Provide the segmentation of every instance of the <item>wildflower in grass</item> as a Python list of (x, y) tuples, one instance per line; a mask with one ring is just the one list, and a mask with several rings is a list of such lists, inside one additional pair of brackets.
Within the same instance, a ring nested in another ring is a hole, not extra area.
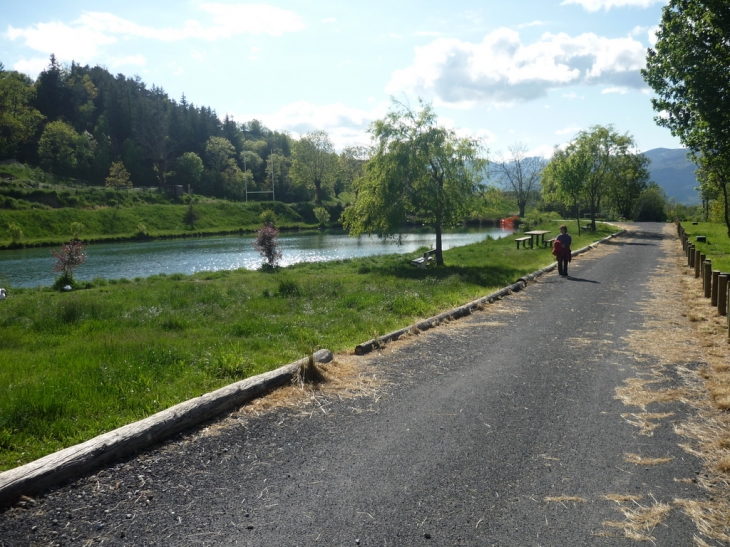
[(259, 229), (257, 232), (256, 238), (253, 243), (254, 248), (266, 259), (264, 266), (272, 269), (276, 267), (278, 262), (282, 258), (282, 253), (279, 249), (279, 244), (278, 239), (279, 231), (273, 225), (269, 223)]

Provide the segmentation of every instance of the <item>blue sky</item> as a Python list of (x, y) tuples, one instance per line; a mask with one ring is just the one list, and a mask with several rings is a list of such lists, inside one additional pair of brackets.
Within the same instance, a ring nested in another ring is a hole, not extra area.
[(649, 90), (638, 74), (667, 0), (455, 0), (451, 2), (420, 0), (319, 1), (277, 0), (266, 3), (149, 0), (145, 1), (4, 1), (0, 24), (0, 63), (36, 78), (53, 52), (61, 62), (104, 66), (114, 74), (138, 75), (150, 86), (155, 83), (177, 100), (184, 94), (190, 103), (212, 107), (221, 117), (228, 113), (241, 122), (256, 118), (272, 129), (290, 132), (296, 137), (310, 130), (325, 129), (338, 147), (368, 143), (367, 126), (387, 112), (392, 97), (415, 104), (419, 96), (435, 105), (441, 122), (467, 135), (481, 137), (493, 157), (516, 143), (524, 144), (529, 151), (549, 156), (553, 147), (569, 141), (577, 131), (598, 124), (613, 124), (618, 131), (633, 134), (640, 150), (680, 147), (679, 141), (654, 123)]

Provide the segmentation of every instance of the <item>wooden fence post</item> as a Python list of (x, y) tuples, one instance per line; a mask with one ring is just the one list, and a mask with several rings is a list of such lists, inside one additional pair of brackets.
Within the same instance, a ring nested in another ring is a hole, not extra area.
[(706, 260), (703, 264), (703, 282), (704, 296), (709, 299), (711, 295), (711, 260)]
[(700, 276), (701, 268), (702, 264), (706, 258), (706, 255), (702, 253), (696, 253), (695, 256), (695, 278), (699, 278)]
[(717, 306), (718, 296), (718, 279), (720, 272), (719, 270), (712, 270), (711, 287), (711, 306)]
[(726, 272), (722, 272), (718, 277), (718, 300), (717, 304), (718, 310), (718, 314), (721, 316), (727, 316), (727, 289), (728, 275), (730, 275)]
[(689, 255), (688, 266), (693, 268), (695, 260), (696, 249), (694, 245), (690, 245), (689, 250)]

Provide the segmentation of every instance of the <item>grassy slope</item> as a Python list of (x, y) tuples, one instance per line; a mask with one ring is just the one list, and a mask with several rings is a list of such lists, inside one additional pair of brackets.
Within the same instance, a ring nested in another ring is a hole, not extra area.
[[(0, 245), (11, 243), (5, 227), (12, 222), (18, 225), (24, 233), (23, 243), (63, 242), (71, 238), (70, 226), (72, 222), (81, 222), (85, 227), (82, 238), (86, 240), (95, 240), (132, 237), (137, 233), (139, 224), (143, 224), (151, 236), (191, 233), (190, 229), (183, 224), (183, 215), (187, 209), (187, 205), (143, 205), (127, 208), (74, 209), (70, 208), (39, 210), (0, 210)], [(260, 213), (267, 209), (274, 209), (278, 219), (277, 224), (282, 227), (304, 227), (305, 223), (297, 213), (285, 204), (265, 202), (249, 203), (238, 203), (223, 201), (196, 203), (194, 209), (200, 218), (195, 224), (195, 232), (206, 232), (243, 230), (254, 230), (261, 226)]]
[[(421, 270), (410, 266), (408, 257), (393, 255), (328, 263), (301, 264), (270, 273), (246, 270), (201, 273), (191, 276), (155, 276), (135, 282), (111, 282), (73, 293), (59, 293), (44, 289), (19, 290), (1, 304), (0, 335), (0, 470), (11, 468), (66, 446), (77, 443), (233, 381), (271, 369), (305, 355), (312, 346), (326, 347), (334, 351), (344, 351), (377, 334), (383, 334), (489, 293), (552, 261), (549, 249), (516, 250), (512, 237), (445, 251), (446, 267)], [(604, 226), (599, 234), (574, 239), (575, 249), (612, 231)]]
[[(702, 222), (697, 225), (692, 225), (690, 221), (682, 224), (689, 235), (691, 242), (695, 244), (700, 253), (706, 254), (708, 258), (712, 260), (712, 266), (714, 270), (719, 270), (725, 272), (730, 271), (730, 239), (727, 235), (727, 229), (723, 224)], [(707, 243), (697, 243), (694, 237), (699, 235), (703, 235), (707, 236)]]

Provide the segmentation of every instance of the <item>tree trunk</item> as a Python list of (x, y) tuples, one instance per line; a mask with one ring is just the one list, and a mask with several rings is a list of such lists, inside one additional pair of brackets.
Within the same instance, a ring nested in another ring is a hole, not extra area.
[(317, 205), (322, 203), (322, 196), (321, 181), (317, 179), (314, 180), (315, 190), (315, 197)]
[(440, 222), (436, 222), (434, 227), (436, 235), (436, 261), (437, 265), (443, 266), (444, 264), (442, 253), (442, 227)]
[(518, 202), (519, 212), (519, 217), (522, 218), (526, 215), (525, 214), (526, 202)]
[(727, 182), (724, 176), (718, 175), (722, 183), (721, 186), (722, 186), (724, 203), (724, 217), (727, 230), (728, 237), (730, 238), (730, 214), (728, 200)]

